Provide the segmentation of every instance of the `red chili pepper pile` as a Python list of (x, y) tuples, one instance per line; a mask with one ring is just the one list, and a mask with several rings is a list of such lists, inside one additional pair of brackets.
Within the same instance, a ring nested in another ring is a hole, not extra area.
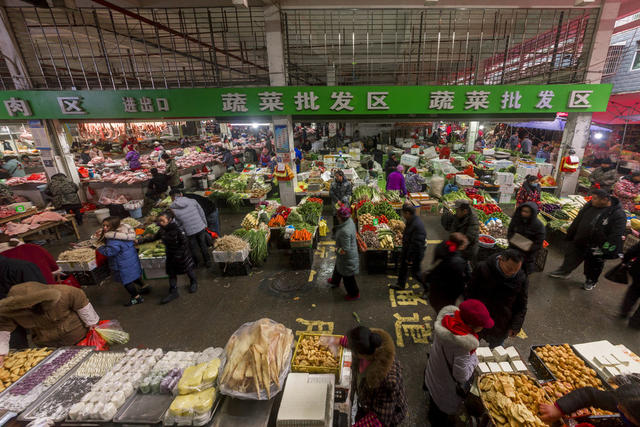
[(361, 230), (364, 232), (365, 231), (371, 231), (376, 232), (377, 230), (375, 226), (368, 224), (364, 225), (363, 225)]
[(389, 222), (389, 221), (385, 215), (381, 215), (377, 217), (379, 221), (379, 223), (384, 224), (388, 224)]
[(487, 236), (479, 236), (478, 240), (483, 243), (485, 243), (490, 244), (495, 243), (495, 239), (492, 238)]
[(357, 211), (361, 206), (365, 204), (368, 200), (362, 200), (358, 202), (354, 206), (354, 210)]
[(276, 210), (276, 215), (279, 214), (283, 216), (285, 220), (287, 219), (291, 211), (291, 209), (285, 206), (279, 206)]
[(502, 209), (497, 205), (492, 203), (489, 203), (485, 204), (479, 204), (473, 205), (473, 207), (484, 212), (486, 214), (490, 214), (498, 212), (502, 212)]
[(308, 198), (307, 201), (316, 203), (321, 204), (323, 204), (323, 200), (320, 198), (314, 197), (310, 197), (312, 198)]
[(470, 199), (475, 200), (479, 203), (481, 203), (481, 204), (485, 202), (485, 197), (479, 194), (469, 194), (467, 195)]

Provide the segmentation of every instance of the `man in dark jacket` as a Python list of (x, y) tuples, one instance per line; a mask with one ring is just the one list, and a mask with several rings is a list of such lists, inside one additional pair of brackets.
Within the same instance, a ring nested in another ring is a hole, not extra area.
[(536, 203), (532, 202), (526, 202), (517, 208), (511, 221), (508, 228), (507, 237), (509, 241), (509, 247), (521, 251), (524, 257), (523, 268), (527, 275), (531, 274), (535, 269), (535, 262), (538, 251), (542, 248), (546, 233), (545, 227), (538, 218), (538, 207)]
[(207, 226), (210, 230), (216, 232), (219, 236), (219, 213), (216, 205), (214, 201), (209, 198), (201, 196), (196, 194), (190, 193), (189, 194), (185, 193), (184, 196), (185, 197), (195, 200), (200, 206), (204, 212), (207, 222)]
[(468, 244), (467, 237), (460, 233), (452, 233), (448, 238), (436, 246), (431, 270), (425, 276), (424, 281), (428, 288), (428, 299), (429, 303), (438, 314), (442, 308), (448, 305), (455, 305), (456, 301), (463, 293), (466, 285), (470, 278), (471, 271), (467, 260), (462, 257), (462, 253)]
[(158, 172), (157, 168), (153, 168), (150, 170), (152, 177), (149, 181), (147, 189), (147, 196), (156, 200), (164, 193), (168, 190), (168, 177), (165, 175)]
[(618, 199), (601, 189), (593, 190), (593, 198), (579, 212), (567, 231), (567, 240), (572, 243), (565, 255), (563, 263), (558, 270), (550, 273), (551, 277), (564, 279), (584, 261), (584, 272), (586, 280), (583, 286), (584, 291), (594, 289), (604, 266), (605, 259), (616, 259), (623, 252), (622, 239), (626, 226), (626, 215)]
[(560, 398), (553, 404), (540, 404), (540, 417), (542, 421), (550, 424), (559, 420), (564, 415), (569, 415), (581, 409), (592, 407), (620, 414), (624, 425), (627, 426), (640, 426), (640, 386), (636, 381), (623, 385), (612, 391), (605, 391), (590, 387), (579, 388)]
[(502, 345), (507, 337), (511, 337), (515, 335), (521, 330), (527, 310), (528, 296), (528, 277), (521, 268), (523, 258), (520, 252), (512, 249), (508, 249), (500, 254), (492, 256), (477, 265), (472, 274), (472, 277), (465, 293), (466, 299), (478, 299), (486, 305), (492, 318), (495, 322), (495, 326), (491, 329), (483, 331), (480, 336), (485, 339), (491, 348)]
[(389, 174), (396, 171), (399, 162), (398, 162), (396, 153), (391, 152), (393, 153), (390, 153), (388, 158), (385, 164), (385, 175), (387, 179), (389, 175)]
[(479, 224), (478, 219), (471, 206), (468, 200), (457, 200), (455, 203), (456, 210), (455, 215), (446, 214), (442, 216), (441, 223), (445, 230), (452, 232), (456, 232), (464, 234), (468, 240), (468, 245), (462, 254), (468, 261), (472, 261), (477, 251), (477, 244), (479, 232)]
[(424, 226), (420, 218), (416, 215), (415, 208), (409, 204), (404, 204), (402, 208), (402, 215), (405, 219), (406, 223), (403, 235), (402, 251), (400, 257), (400, 264), (397, 283), (391, 286), (392, 289), (401, 290), (405, 289), (409, 268), (413, 276), (419, 283), (423, 284), (423, 278), (420, 270), (425, 251), (426, 233)]

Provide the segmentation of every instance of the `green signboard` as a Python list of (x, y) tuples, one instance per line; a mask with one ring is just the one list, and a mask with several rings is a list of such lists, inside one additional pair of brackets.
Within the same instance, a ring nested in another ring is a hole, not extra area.
[(3, 91), (0, 95), (4, 108), (0, 108), (0, 119), (155, 119), (160, 118), (255, 117), (279, 115), (310, 116), (389, 115), (474, 115), (571, 112), (593, 112), (606, 110), (612, 86), (608, 84), (579, 84), (575, 85), (506, 85), (484, 86), (351, 86), (329, 87), (324, 86), (239, 88), (210, 88), (98, 91)]

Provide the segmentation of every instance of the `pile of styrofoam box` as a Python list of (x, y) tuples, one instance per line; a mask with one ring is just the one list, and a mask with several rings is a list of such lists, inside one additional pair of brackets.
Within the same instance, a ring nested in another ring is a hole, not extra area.
[(455, 179), (456, 183), (462, 186), (473, 186), (475, 181), (475, 179), (474, 178), (464, 174), (459, 174), (455, 176)]
[(507, 185), (513, 185), (514, 183), (514, 175), (513, 173), (505, 172), (496, 172), (495, 175), (495, 184), (500, 186)]
[(587, 360), (591, 367), (603, 374), (606, 379), (618, 375), (623, 375), (635, 373), (640, 373), (640, 363), (620, 348), (605, 340), (594, 342), (574, 345), (575, 351), (579, 353), (583, 358)]
[(479, 347), (476, 351), (479, 361), (476, 371), (479, 375), (490, 373), (498, 373), (502, 372), (509, 373), (523, 373), (529, 370), (521, 359), (519, 354), (513, 346), (506, 349), (501, 346), (497, 346), (493, 350), (487, 347)]

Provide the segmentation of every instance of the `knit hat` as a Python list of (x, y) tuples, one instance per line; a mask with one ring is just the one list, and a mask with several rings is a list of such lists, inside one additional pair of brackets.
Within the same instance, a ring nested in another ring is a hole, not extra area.
[(481, 301), (474, 299), (467, 299), (459, 305), (460, 315), (463, 321), (470, 326), (480, 326), (486, 329), (494, 328), (493, 327), (495, 323), (486, 307)]
[(409, 173), (410, 172), (417, 174), (418, 172), (416, 168), (414, 167), (413, 167), (409, 169)]
[(398, 165), (396, 168), (397, 171), (402, 173), (404, 170), (404, 166), (402, 165)]
[(351, 210), (348, 206), (344, 205), (340, 207), (337, 212), (337, 215), (344, 219), (346, 219), (350, 217), (351, 215)]

